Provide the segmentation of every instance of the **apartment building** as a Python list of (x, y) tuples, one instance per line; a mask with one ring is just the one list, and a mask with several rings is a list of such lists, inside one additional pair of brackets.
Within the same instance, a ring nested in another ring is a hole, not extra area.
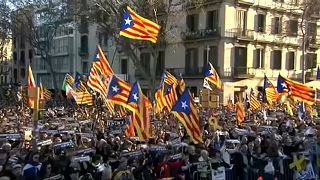
[(0, 86), (8, 86), (12, 81), (11, 76), (12, 78), (12, 42), (11, 38), (9, 38), (5, 40), (2, 40), (2, 42), (0, 42)]
[[(229, 96), (234, 97), (244, 97), (246, 92), (248, 94), (251, 88), (262, 90), (263, 84), (263, 79), (265, 74), (276, 86), (276, 79), (279, 74), (289, 78), (301, 81), (302, 77), (302, 34), (300, 26), (302, 11), (296, 8), (299, 1), (295, 0), (202, 0), (200, 5), (198, 4), (186, 2), (181, 8), (181, 13), (176, 14), (170, 18), (169, 22), (179, 27), (174, 31), (174, 38), (168, 38), (167, 43), (160, 52), (157, 67), (157, 73), (160, 78), (160, 73), (165, 69), (177, 74), (181, 73), (194, 96), (199, 96), (203, 81), (203, 70), (208, 61), (212, 63), (224, 83), (224, 93), (217, 93), (221, 103), (226, 103)], [(314, 15), (308, 23), (308, 36), (306, 45), (305, 56), (306, 81), (314, 80), (316, 67), (320, 62), (318, 40), (319, 15)], [(148, 51), (141, 50), (139, 53), (142, 64), (147, 67), (151, 67), (153, 62)], [(136, 71), (136, 78), (139, 79), (139, 73)]]

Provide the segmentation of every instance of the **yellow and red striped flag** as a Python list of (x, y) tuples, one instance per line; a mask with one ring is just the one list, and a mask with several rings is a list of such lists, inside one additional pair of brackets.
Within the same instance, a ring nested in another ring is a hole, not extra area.
[(295, 101), (298, 101), (303, 102), (309, 105), (313, 105), (315, 100), (315, 91), (314, 89), (303, 84), (289, 79), (285, 78), (280, 75), (278, 76), (277, 89), (279, 93), (290, 94)]
[(163, 73), (160, 85), (160, 87), (157, 91), (155, 95), (156, 103), (156, 109), (155, 107), (156, 113), (158, 113), (162, 112), (164, 108), (168, 108), (166, 109), (170, 112), (171, 109), (178, 99), (177, 91), (176, 88), (178, 85), (178, 80), (170, 73), (166, 71), (166, 72)]
[(239, 101), (236, 106), (237, 112), (237, 119), (238, 125), (240, 125), (244, 122), (245, 118), (245, 113), (243, 105), (241, 101)]
[(117, 104), (124, 107), (127, 107), (127, 103), (128, 99), (131, 89), (131, 85), (123, 80), (114, 75), (113, 75), (109, 81), (107, 91), (107, 99), (108, 99), (115, 104)]
[[(35, 88), (37, 87), (35, 82), (32, 70), (30, 65), (29, 64), (28, 71), (28, 89)], [(34, 98), (30, 98), (29, 96), (29, 102), (28, 104), (30, 108), (34, 108), (34, 103), (35, 99)]]
[(279, 95), (276, 89), (273, 84), (269, 81), (269, 80), (265, 75), (264, 80), (264, 102), (271, 102), (269, 103), (275, 102), (279, 99)]
[(98, 92), (99, 94), (105, 98), (108, 96), (106, 96), (107, 90), (106, 86), (102, 81), (100, 75), (99, 75), (97, 67), (101, 67), (101, 62), (94, 62), (91, 68), (89, 76), (87, 81), (87, 85), (94, 91)]
[(160, 26), (157, 24), (147, 19), (142, 17), (135, 12), (129, 7), (126, 8), (128, 9), (124, 12), (123, 19), (123, 20), (121, 24), (120, 36), (124, 36), (131, 39), (142, 40), (147, 40), (156, 43), (158, 34), (160, 30)]
[[(102, 75), (104, 76), (106, 82), (109, 82), (108, 81), (114, 73), (109, 63), (102, 50), (100, 46), (98, 45), (96, 54), (95, 56), (96, 60), (98, 60), (102, 63), (100, 64), (96, 64), (96, 67), (95, 67), (101, 74)], [(108, 83), (104, 83), (106, 84)]]
[(127, 137), (133, 137), (137, 135), (135, 135), (134, 124), (134, 118), (132, 114), (129, 118), (127, 128), (125, 133)]
[(146, 98), (142, 92), (140, 86), (136, 81), (132, 86), (130, 94), (128, 98), (128, 102), (127, 103), (129, 108), (127, 109), (131, 109), (133, 113), (133, 120), (134, 126), (138, 135), (141, 141), (142, 140), (147, 140), (150, 136), (150, 132), (149, 134), (150, 128), (150, 120), (147, 107)]
[(205, 79), (203, 80), (206, 80), (215, 86), (217, 89), (222, 90), (223, 90), (223, 85), (221, 80), (218, 74), (213, 66), (210, 62), (208, 62), (208, 66), (205, 71)]
[(260, 102), (255, 95), (254, 91), (251, 87), (250, 95), (250, 99), (249, 103), (250, 105), (250, 109), (254, 111), (259, 109), (261, 107), (261, 103)]
[(199, 144), (203, 143), (202, 136), (202, 131), (200, 126), (199, 117), (198, 113), (194, 104), (193, 99), (189, 91), (190, 90), (185, 90), (183, 94), (181, 95), (179, 99), (175, 104), (172, 109), (172, 112), (178, 119), (183, 125), (186, 130), (187, 133), (190, 137), (193, 143), (198, 144)]

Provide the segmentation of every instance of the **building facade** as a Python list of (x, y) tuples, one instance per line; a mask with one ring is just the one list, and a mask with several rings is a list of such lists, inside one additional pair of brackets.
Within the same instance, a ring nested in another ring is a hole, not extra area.
[(12, 78), (12, 42), (11, 38), (9, 38), (0, 43), (0, 82), (0, 86), (8, 86), (12, 81), (11, 76)]
[[(170, 18), (169, 22), (179, 27), (174, 31), (174, 38), (170, 37), (167, 41), (167, 45), (160, 51), (158, 60), (157, 69), (159, 77), (163, 69), (166, 69), (177, 74), (181, 74), (194, 95), (199, 97), (203, 82), (203, 73), (208, 61), (212, 63), (220, 76), (224, 84), (224, 92), (219, 94), (220, 103), (226, 103), (229, 96), (233, 98), (237, 96), (241, 98), (253, 88), (262, 91), (264, 74), (276, 85), (276, 80), (279, 74), (283, 76), (296, 80), (301, 81), (302, 77), (302, 60), (303, 56), (302, 43), (302, 32), (300, 27), (302, 15), (302, 11), (297, 7), (300, 1), (290, 0), (203, 0), (201, 4), (190, 3), (186, 2), (181, 8), (181, 13), (176, 14)], [(314, 80), (317, 65), (320, 63), (318, 33), (319, 19), (319, 15), (314, 15), (308, 23), (308, 37), (306, 41), (305, 55), (304, 56), (305, 61), (306, 81)], [(153, 62), (149, 52), (139, 51), (141, 63), (147, 67), (151, 67)], [(121, 68), (127, 66), (122, 64), (122, 57), (119, 53), (120, 65)], [(138, 79), (137, 71), (134, 76)], [(127, 64), (125, 59), (123, 64)]]

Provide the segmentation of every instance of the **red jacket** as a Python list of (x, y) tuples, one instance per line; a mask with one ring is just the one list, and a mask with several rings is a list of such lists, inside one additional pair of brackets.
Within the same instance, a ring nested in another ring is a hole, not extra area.
[(164, 178), (168, 178), (171, 177), (171, 170), (175, 170), (181, 168), (184, 162), (182, 161), (178, 161), (174, 162), (163, 162), (158, 165), (158, 169), (160, 173), (160, 179)]

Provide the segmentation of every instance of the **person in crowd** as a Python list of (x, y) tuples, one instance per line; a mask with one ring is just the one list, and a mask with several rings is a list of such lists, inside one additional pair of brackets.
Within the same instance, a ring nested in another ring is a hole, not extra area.
[(40, 175), (41, 163), (40, 164), (39, 159), (40, 157), (38, 153), (31, 153), (29, 157), (29, 161), (28, 162), (23, 168), (23, 172), (22, 177), (23, 180), (32, 180), (30, 179), (36, 180), (40, 179)]

